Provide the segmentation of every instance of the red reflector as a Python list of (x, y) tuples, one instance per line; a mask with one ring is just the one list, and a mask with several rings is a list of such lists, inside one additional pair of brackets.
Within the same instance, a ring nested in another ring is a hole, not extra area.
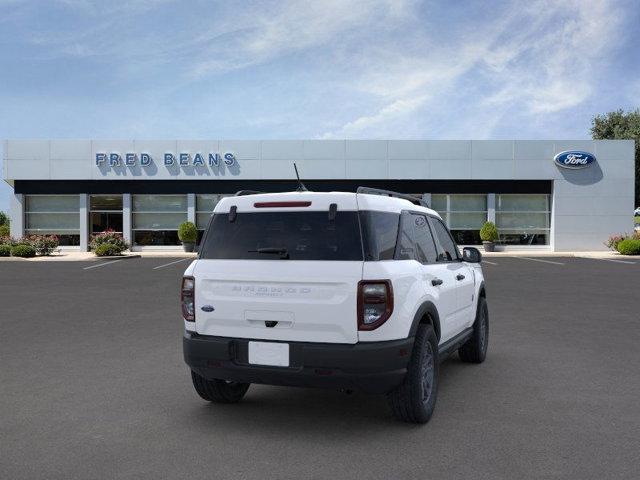
[(268, 208), (289, 207), (308, 207), (313, 203), (310, 201), (281, 201), (279, 202), (258, 202), (254, 203), (254, 208)]

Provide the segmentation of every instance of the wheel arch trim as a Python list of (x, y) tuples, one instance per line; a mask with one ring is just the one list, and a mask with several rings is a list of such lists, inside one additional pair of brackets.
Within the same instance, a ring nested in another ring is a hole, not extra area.
[(441, 336), (440, 320), (438, 311), (434, 303), (430, 301), (424, 301), (417, 310), (412, 323), (409, 334), (410, 337), (415, 336), (418, 328), (425, 316), (429, 316), (439, 343)]

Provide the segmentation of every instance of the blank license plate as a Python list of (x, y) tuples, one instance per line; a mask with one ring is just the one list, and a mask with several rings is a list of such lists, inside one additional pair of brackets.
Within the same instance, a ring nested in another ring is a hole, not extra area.
[(250, 341), (248, 344), (248, 360), (250, 364), (275, 366), (288, 367), (289, 365), (289, 343), (260, 342)]

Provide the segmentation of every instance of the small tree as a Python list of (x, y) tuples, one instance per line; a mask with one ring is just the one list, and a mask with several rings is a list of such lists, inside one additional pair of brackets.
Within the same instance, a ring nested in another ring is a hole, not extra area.
[(186, 243), (195, 243), (197, 240), (197, 229), (194, 223), (188, 221), (183, 223), (179, 226), (178, 233), (178, 237), (181, 242)]
[(480, 237), (483, 242), (496, 242), (499, 238), (498, 231), (496, 225), (492, 222), (485, 222), (480, 231)]
[(5, 225), (9, 226), (10, 222), (10, 220), (8, 216), (5, 212), (1, 211), (0, 212), (0, 226)]
[(628, 139), (635, 140), (635, 206), (640, 205), (640, 108), (634, 111), (624, 112), (621, 108), (619, 110), (600, 115), (596, 115), (592, 120), (591, 134), (593, 139), (597, 140), (602, 139)]

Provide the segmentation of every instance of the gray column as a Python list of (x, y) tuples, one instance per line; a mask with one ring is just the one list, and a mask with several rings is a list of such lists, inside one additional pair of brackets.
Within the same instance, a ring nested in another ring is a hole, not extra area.
[(25, 199), (23, 194), (12, 194), (10, 201), (10, 215), (11, 219), (10, 228), (10, 233), (11, 237), (18, 239), (24, 236), (25, 216), (24, 207)]
[(549, 201), (551, 202), (550, 209), (550, 221), (549, 244), (550, 248), (553, 252), (557, 251), (556, 248), (556, 207), (555, 209), (556, 201), (556, 182), (554, 179), (552, 186), (552, 193), (549, 197)]
[(496, 219), (496, 195), (493, 193), (489, 193), (487, 197), (487, 221), (495, 223)]
[(79, 205), (79, 213), (80, 217), (79, 221), (80, 237), (80, 251), (89, 251), (89, 194), (80, 194)]
[(447, 193), (446, 198), (446, 211), (444, 220), (448, 228), (449, 227), (450, 229), (450, 221), (451, 199), (451, 195)]
[(131, 194), (126, 194), (126, 192), (123, 196), (123, 239), (133, 247), (132, 222), (132, 199)]
[(187, 197), (187, 220), (195, 224), (196, 222), (196, 198), (195, 194), (188, 194)]
[(422, 199), (431, 209), (431, 203), (432, 199), (431, 197), (431, 193), (423, 193), (422, 195)]

